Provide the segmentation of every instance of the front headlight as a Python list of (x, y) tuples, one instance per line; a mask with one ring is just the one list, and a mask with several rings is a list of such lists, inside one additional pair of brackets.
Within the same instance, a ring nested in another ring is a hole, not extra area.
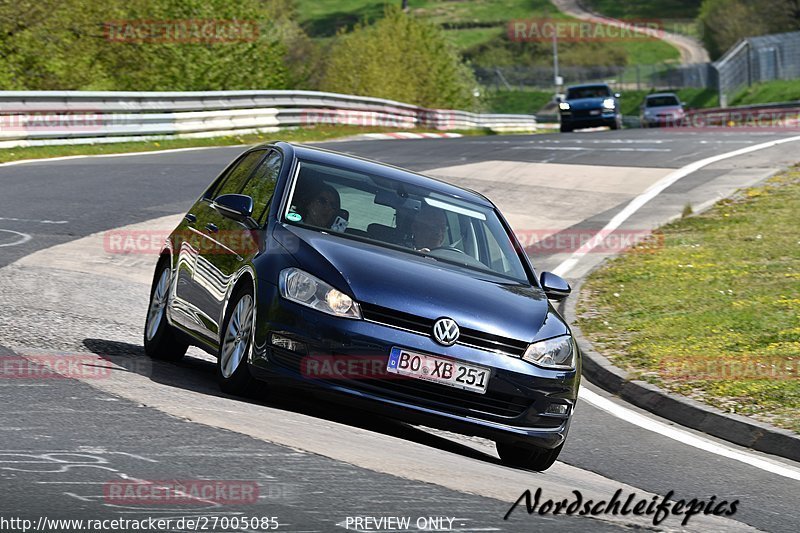
[(565, 335), (534, 343), (529, 345), (522, 359), (544, 368), (570, 370), (575, 369), (575, 355), (576, 349), (572, 335)]
[(615, 100), (612, 98), (606, 98), (603, 102), (603, 108), (613, 110), (615, 107)]
[(336, 316), (348, 318), (361, 319), (360, 307), (350, 297), (321, 280), (302, 270), (295, 268), (288, 268), (281, 271), (279, 278), (279, 288), (281, 296), (289, 300), (322, 312)]
[(564, 110), (569, 110), (570, 108), (570, 104), (567, 102), (563, 102), (559, 103), (559, 109)]

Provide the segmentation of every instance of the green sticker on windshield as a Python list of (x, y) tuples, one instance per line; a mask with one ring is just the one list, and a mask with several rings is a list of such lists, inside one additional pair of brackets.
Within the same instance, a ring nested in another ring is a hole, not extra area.
[(294, 222), (299, 222), (302, 220), (302, 216), (300, 214), (292, 212), (293, 213), (288, 213), (286, 216), (287, 220)]

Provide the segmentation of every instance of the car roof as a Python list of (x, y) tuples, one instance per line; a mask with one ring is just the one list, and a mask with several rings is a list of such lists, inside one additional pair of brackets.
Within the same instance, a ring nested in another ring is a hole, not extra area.
[(412, 185), (429, 189), (438, 193), (453, 197), (464, 199), (483, 206), (494, 207), (491, 201), (481, 194), (472, 190), (456, 186), (434, 178), (384, 163), (320, 148), (299, 144), (278, 141), (266, 144), (270, 146), (277, 146), (284, 149), (289, 148), (296, 158), (323, 164), (327, 164), (403, 182)]
[(677, 93), (665, 92), (663, 93), (654, 93), (646, 95), (647, 100), (648, 99), (654, 97), (662, 97), (669, 96), (677, 98)]
[(580, 88), (597, 87), (605, 87), (610, 89), (609, 85), (605, 83), (589, 83), (585, 84), (573, 85), (567, 86), (567, 90)]

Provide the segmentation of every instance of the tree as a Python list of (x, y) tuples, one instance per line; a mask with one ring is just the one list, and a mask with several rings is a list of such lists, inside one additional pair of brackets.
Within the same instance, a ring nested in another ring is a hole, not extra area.
[(477, 103), (473, 92), (477, 85), (471, 70), (464, 62), (438, 26), (407, 15), (396, 7), (387, 7), (383, 18), (372, 25), (362, 22), (350, 33), (339, 32), (328, 56), (321, 86), (322, 90), (393, 99), (428, 107), (471, 108)]
[(800, 29), (800, 2), (796, 0), (704, 0), (698, 17), (702, 30), (704, 43), (712, 58), (720, 57), (739, 40), (748, 37), (792, 31)]
[[(235, 2), (224, 0), (13, 0), (0, 0), (0, 89), (40, 90), (183, 90), (309, 88), (319, 70), (314, 62), (316, 47), (296, 23), (292, 0), (242, 0)], [(174, 26), (185, 23), (211, 21), (222, 27), (254, 30), (241, 38), (192, 41), (171, 33), (160, 39), (136, 31), (145, 29), (147, 21)]]

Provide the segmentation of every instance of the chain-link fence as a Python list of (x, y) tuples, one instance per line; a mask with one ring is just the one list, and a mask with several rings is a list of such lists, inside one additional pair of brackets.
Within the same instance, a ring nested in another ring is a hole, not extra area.
[(730, 98), (738, 92), (754, 83), (777, 80), (790, 80), (800, 78), (800, 31), (780, 34), (747, 38), (740, 41), (719, 60), (713, 64), (718, 74), (718, 88), (721, 106), (725, 106)]
[[(558, 72), (566, 85), (597, 82), (607, 83), (618, 90), (678, 89), (683, 88), (708, 88), (718, 91), (721, 106), (725, 107), (736, 93), (755, 83), (777, 80), (789, 80), (800, 79), (800, 31), (780, 34), (747, 38), (740, 41), (717, 62), (688, 65), (660, 64), (652, 65), (561, 67)], [(541, 66), (537, 67), (517, 67), (475, 68), (476, 77), (481, 84), (492, 89), (555, 89), (555, 73), (552, 67)]]
[[(654, 65), (561, 67), (557, 74), (563, 78), (565, 85), (600, 82), (607, 83), (620, 90), (638, 90), (692, 87), (709, 87), (715, 80), (714, 73), (709, 64), (685, 65), (656, 64)], [(487, 68), (475, 67), (475, 73), (478, 81), (487, 88), (508, 90), (536, 88), (550, 90), (554, 89), (555, 73), (553, 67), (505, 67)]]

